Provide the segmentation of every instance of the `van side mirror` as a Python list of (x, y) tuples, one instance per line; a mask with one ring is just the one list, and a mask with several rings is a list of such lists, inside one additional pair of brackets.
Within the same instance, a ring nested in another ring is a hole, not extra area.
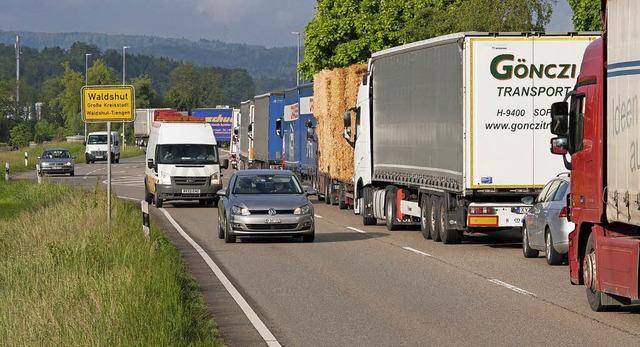
[(147, 162), (147, 167), (150, 169), (155, 169), (155, 167), (154, 160), (152, 159), (148, 159)]
[(550, 130), (552, 134), (559, 136), (568, 136), (568, 119), (569, 115), (567, 102), (561, 101), (563, 102), (557, 102), (552, 104), (551, 109), (551, 119)]
[(227, 169), (229, 166), (229, 159), (223, 159), (220, 165), (221, 168), (223, 169)]
[(275, 126), (276, 127), (275, 132), (277, 136), (282, 138), (283, 137), (282, 132), (282, 117), (281, 119), (280, 117), (276, 119)]

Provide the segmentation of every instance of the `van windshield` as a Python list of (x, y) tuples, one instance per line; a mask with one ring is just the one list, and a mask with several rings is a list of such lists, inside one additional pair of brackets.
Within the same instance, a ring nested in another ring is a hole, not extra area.
[(164, 144), (156, 146), (156, 159), (158, 164), (199, 164), (204, 165), (219, 164), (217, 147), (215, 145), (205, 144)]
[(106, 134), (102, 135), (89, 135), (87, 142), (89, 144), (107, 144), (107, 141), (108, 139)]

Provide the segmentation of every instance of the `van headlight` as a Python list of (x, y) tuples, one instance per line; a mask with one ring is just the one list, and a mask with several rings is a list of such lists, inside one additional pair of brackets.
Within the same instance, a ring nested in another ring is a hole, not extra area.
[(302, 206), (295, 209), (294, 212), (295, 215), (309, 214), (311, 210), (311, 208), (308, 204), (303, 206)]
[(221, 184), (221, 179), (220, 181), (218, 173), (215, 173), (210, 176), (210, 184), (213, 185), (217, 185)]
[(231, 207), (231, 213), (234, 215), (241, 215), (245, 216), (250, 215), (250, 212), (248, 208), (235, 205)]

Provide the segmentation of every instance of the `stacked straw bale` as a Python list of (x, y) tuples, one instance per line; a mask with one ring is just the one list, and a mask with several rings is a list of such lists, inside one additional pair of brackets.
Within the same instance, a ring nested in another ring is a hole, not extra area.
[[(326, 174), (335, 179), (346, 182), (350, 181), (354, 174), (353, 155), (353, 149), (343, 137), (343, 115), (346, 110), (355, 106), (357, 99), (357, 93), (362, 77), (367, 71), (367, 64), (356, 64), (346, 68), (336, 68), (332, 70), (323, 70), (314, 75), (314, 107), (314, 115), (317, 120), (316, 128), (318, 143), (318, 168), (319, 172)], [(355, 120), (352, 120), (352, 127), (355, 127)]]

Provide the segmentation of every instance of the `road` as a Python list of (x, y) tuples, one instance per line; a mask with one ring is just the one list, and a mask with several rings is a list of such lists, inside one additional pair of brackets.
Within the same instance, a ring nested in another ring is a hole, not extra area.
[[(225, 341), (231, 346), (425, 346), (440, 345), (471, 346), (529, 346), (550, 345), (573, 346), (637, 346), (640, 342), (640, 309), (633, 307), (614, 312), (597, 313), (590, 311), (583, 287), (570, 285), (567, 265), (549, 267), (542, 256), (536, 259), (525, 259), (522, 255), (519, 231), (513, 230), (505, 233), (465, 235), (461, 245), (446, 245), (424, 239), (418, 230), (387, 231), (382, 222), (375, 226), (362, 226), (361, 217), (313, 198), (316, 214), (316, 242), (306, 243), (287, 238), (242, 240), (234, 244), (226, 244), (216, 237), (217, 224), (216, 209), (187, 202), (168, 203), (161, 209), (150, 206), (152, 218), (176, 244), (201, 286), (204, 297)], [(123, 159), (112, 167), (112, 189), (118, 196), (138, 203), (143, 196), (144, 157)], [(76, 165), (76, 176), (51, 178), (90, 188), (106, 182), (106, 163)], [(36, 175), (32, 172), (15, 176), (34, 179)]]

